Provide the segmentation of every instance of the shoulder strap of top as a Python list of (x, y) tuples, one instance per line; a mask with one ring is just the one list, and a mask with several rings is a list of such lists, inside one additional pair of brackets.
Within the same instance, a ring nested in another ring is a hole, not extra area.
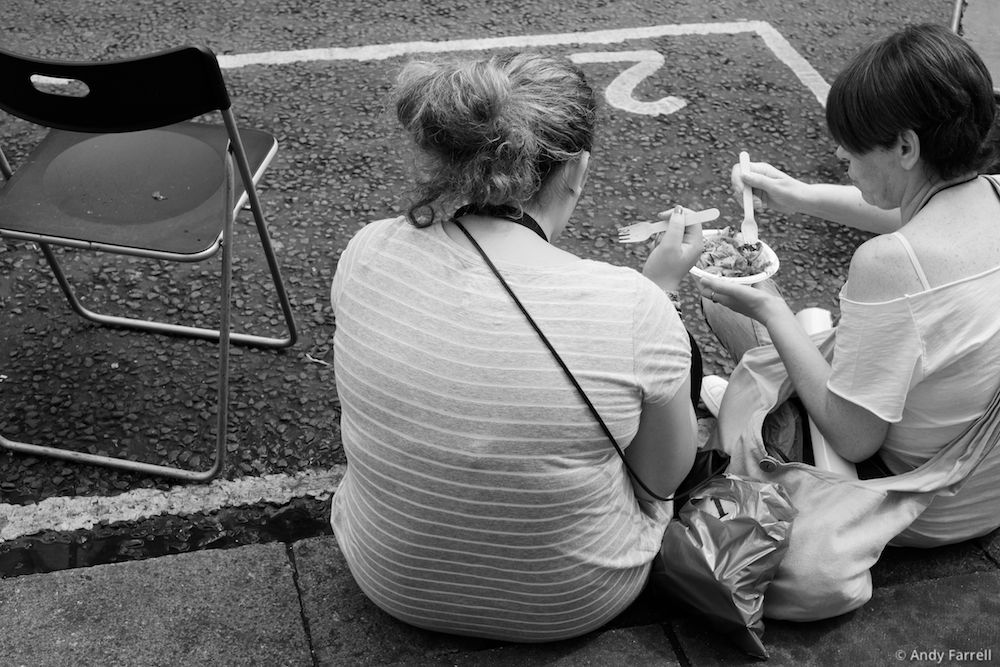
[(990, 182), (999, 200), (1000, 198), (1000, 177), (993, 175), (985, 175), (986, 179)]
[(916, 273), (924, 289), (927, 290), (931, 287), (923, 269), (922, 268), (910, 243), (899, 231), (889, 234), (898, 240), (905, 250)]

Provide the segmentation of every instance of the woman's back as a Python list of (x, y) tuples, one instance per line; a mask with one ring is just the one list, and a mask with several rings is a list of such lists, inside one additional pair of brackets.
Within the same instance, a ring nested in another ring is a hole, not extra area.
[(926, 460), (968, 422), (980, 414), (1000, 383), (1000, 373), (989, 373), (1000, 353), (1000, 324), (994, 316), (1000, 304), (1000, 185), (981, 177), (942, 189), (899, 231), (872, 239), (856, 254), (843, 295), (844, 317), (839, 331), (843, 353), (834, 368), (834, 383), (846, 395), (868, 395), (864, 405), (892, 423), (887, 443), (891, 456), (901, 456), (907, 468)]
[[(446, 632), (527, 641), (543, 641), (576, 635), (603, 624), (619, 613), (641, 590), (668, 516), (660, 504), (640, 509), (617, 455), (544, 345), (479, 258), (447, 237), (439, 225), (417, 230), (402, 219), (376, 222), (363, 229), (342, 256), (332, 292), (337, 321), (334, 358), (342, 410), (342, 440), (351, 465), (335, 498), (333, 522), (350, 569), (367, 595), (389, 613), (415, 625)], [(687, 378), (687, 337), (673, 309), (655, 286), (632, 270), (584, 260), (551, 269), (500, 263), (499, 268), (579, 380), (621, 445), (627, 445), (636, 433), (642, 402), (667, 402)]]
[[(866, 407), (891, 423), (879, 454), (894, 474), (921, 466), (982, 415), (1000, 386), (1000, 321), (995, 317), (1000, 308), (1000, 195), (982, 178), (939, 193), (903, 230), (877, 239), (883, 246), (881, 273), (888, 274), (887, 286), (905, 282), (904, 294), (860, 301), (844, 296), (831, 386), (838, 394)], [(918, 521), (924, 535), (946, 542), (992, 529), (996, 513), (985, 497), (997, 497), (995, 479), (1000, 467), (1000, 450), (995, 451), (971, 477), (956, 496), (938, 498)], [(865, 293), (850, 278), (844, 294)]]

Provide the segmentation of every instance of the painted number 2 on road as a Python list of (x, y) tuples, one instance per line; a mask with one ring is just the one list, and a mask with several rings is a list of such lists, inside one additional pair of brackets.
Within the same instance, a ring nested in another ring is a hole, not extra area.
[(651, 50), (638, 51), (577, 53), (570, 55), (571, 61), (578, 64), (589, 63), (634, 62), (636, 63), (617, 76), (608, 86), (605, 93), (608, 103), (617, 108), (633, 113), (653, 116), (674, 113), (687, 105), (687, 101), (680, 97), (668, 96), (652, 102), (644, 102), (636, 99), (633, 95), (634, 90), (641, 81), (663, 66), (665, 59), (659, 52)]

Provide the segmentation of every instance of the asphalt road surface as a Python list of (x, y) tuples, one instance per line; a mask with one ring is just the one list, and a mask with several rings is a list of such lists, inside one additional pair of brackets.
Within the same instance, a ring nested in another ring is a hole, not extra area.
[[(563, 0), (490, 2), (333, 0), (201, 2), (197, 0), (94, 1), (5, 0), (0, 47), (29, 55), (71, 60), (131, 56), (185, 43), (205, 44), (221, 56), (239, 122), (269, 130), (279, 138), (279, 153), (262, 182), (262, 197), (302, 335), (296, 347), (282, 352), (233, 349), (230, 440), (225, 480), (332, 470), (344, 464), (338, 429), (339, 410), (332, 370), (333, 321), (327, 294), (339, 254), (350, 236), (368, 221), (400, 213), (407, 206), (409, 157), (383, 102), (396, 70), (406, 58), (476, 55), (502, 49), (529, 49), (574, 58), (606, 97), (586, 195), (560, 245), (582, 256), (640, 268), (648, 247), (621, 245), (614, 239), (617, 225), (647, 218), (677, 202), (693, 208), (720, 207), (724, 220), (739, 221), (739, 208), (728, 192), (728, 172), (741, 149), (810, 181), (845, 178), (824, 128), (822, 94), (843, 63), (861, 46), (905, 23), (929, 21), (949, 25), (952, 0), (770, 0), (574, 2)], [(70, 313), (35, 246), (0, 240), (0, 427), (9, 437), (46, 444), (78, 443), (91, 450), (205, 467), (213, 439), (214, 346), (207, 344), (97, 327)], [(217, 302), (212, 275), (217, 263), (174, 270), (139, 260), (67, 253), (68, 267), (88, 299), (122, 310), (212, 324)], [(780, 282), (795, 307), (822, 306), (833, 310), (851, 251), (864, 236), (805, 216), (762, 215), (761, 235), (781, 256)], [(104, 497), (144, 488), (171, 489), (170, 481), (0, 452), (0, 507), (25, 506), (47, 498)], [(244, 220), (237, 234), (234, 299), (239, 327), (278, 332), (280, 323), (251, 228)], [(0, 113), (0, 143), (15, 167), (42, 132)], [(685, 286), (685, 317), (706, 353), (709, 371), (728, 372), (730, 365), (701, 323), (690, 283)]]

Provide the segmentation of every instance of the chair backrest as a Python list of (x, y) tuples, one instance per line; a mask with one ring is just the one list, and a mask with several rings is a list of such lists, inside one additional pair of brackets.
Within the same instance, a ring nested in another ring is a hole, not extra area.
[[(230, 101), (216, 57), (208, 48), (184, 46), (134, 58), (100, 62), (47, 61), (23, 56), (0, 49), (0, 108), (14, 115), (44, 126), (79, 132), (123, 132), (148, 129), (186, 120), (204, 113), (229, 109)], [(70, 86), (46, 85), (38, 76), (83, 83), (83, 93), (70, 92)]]

